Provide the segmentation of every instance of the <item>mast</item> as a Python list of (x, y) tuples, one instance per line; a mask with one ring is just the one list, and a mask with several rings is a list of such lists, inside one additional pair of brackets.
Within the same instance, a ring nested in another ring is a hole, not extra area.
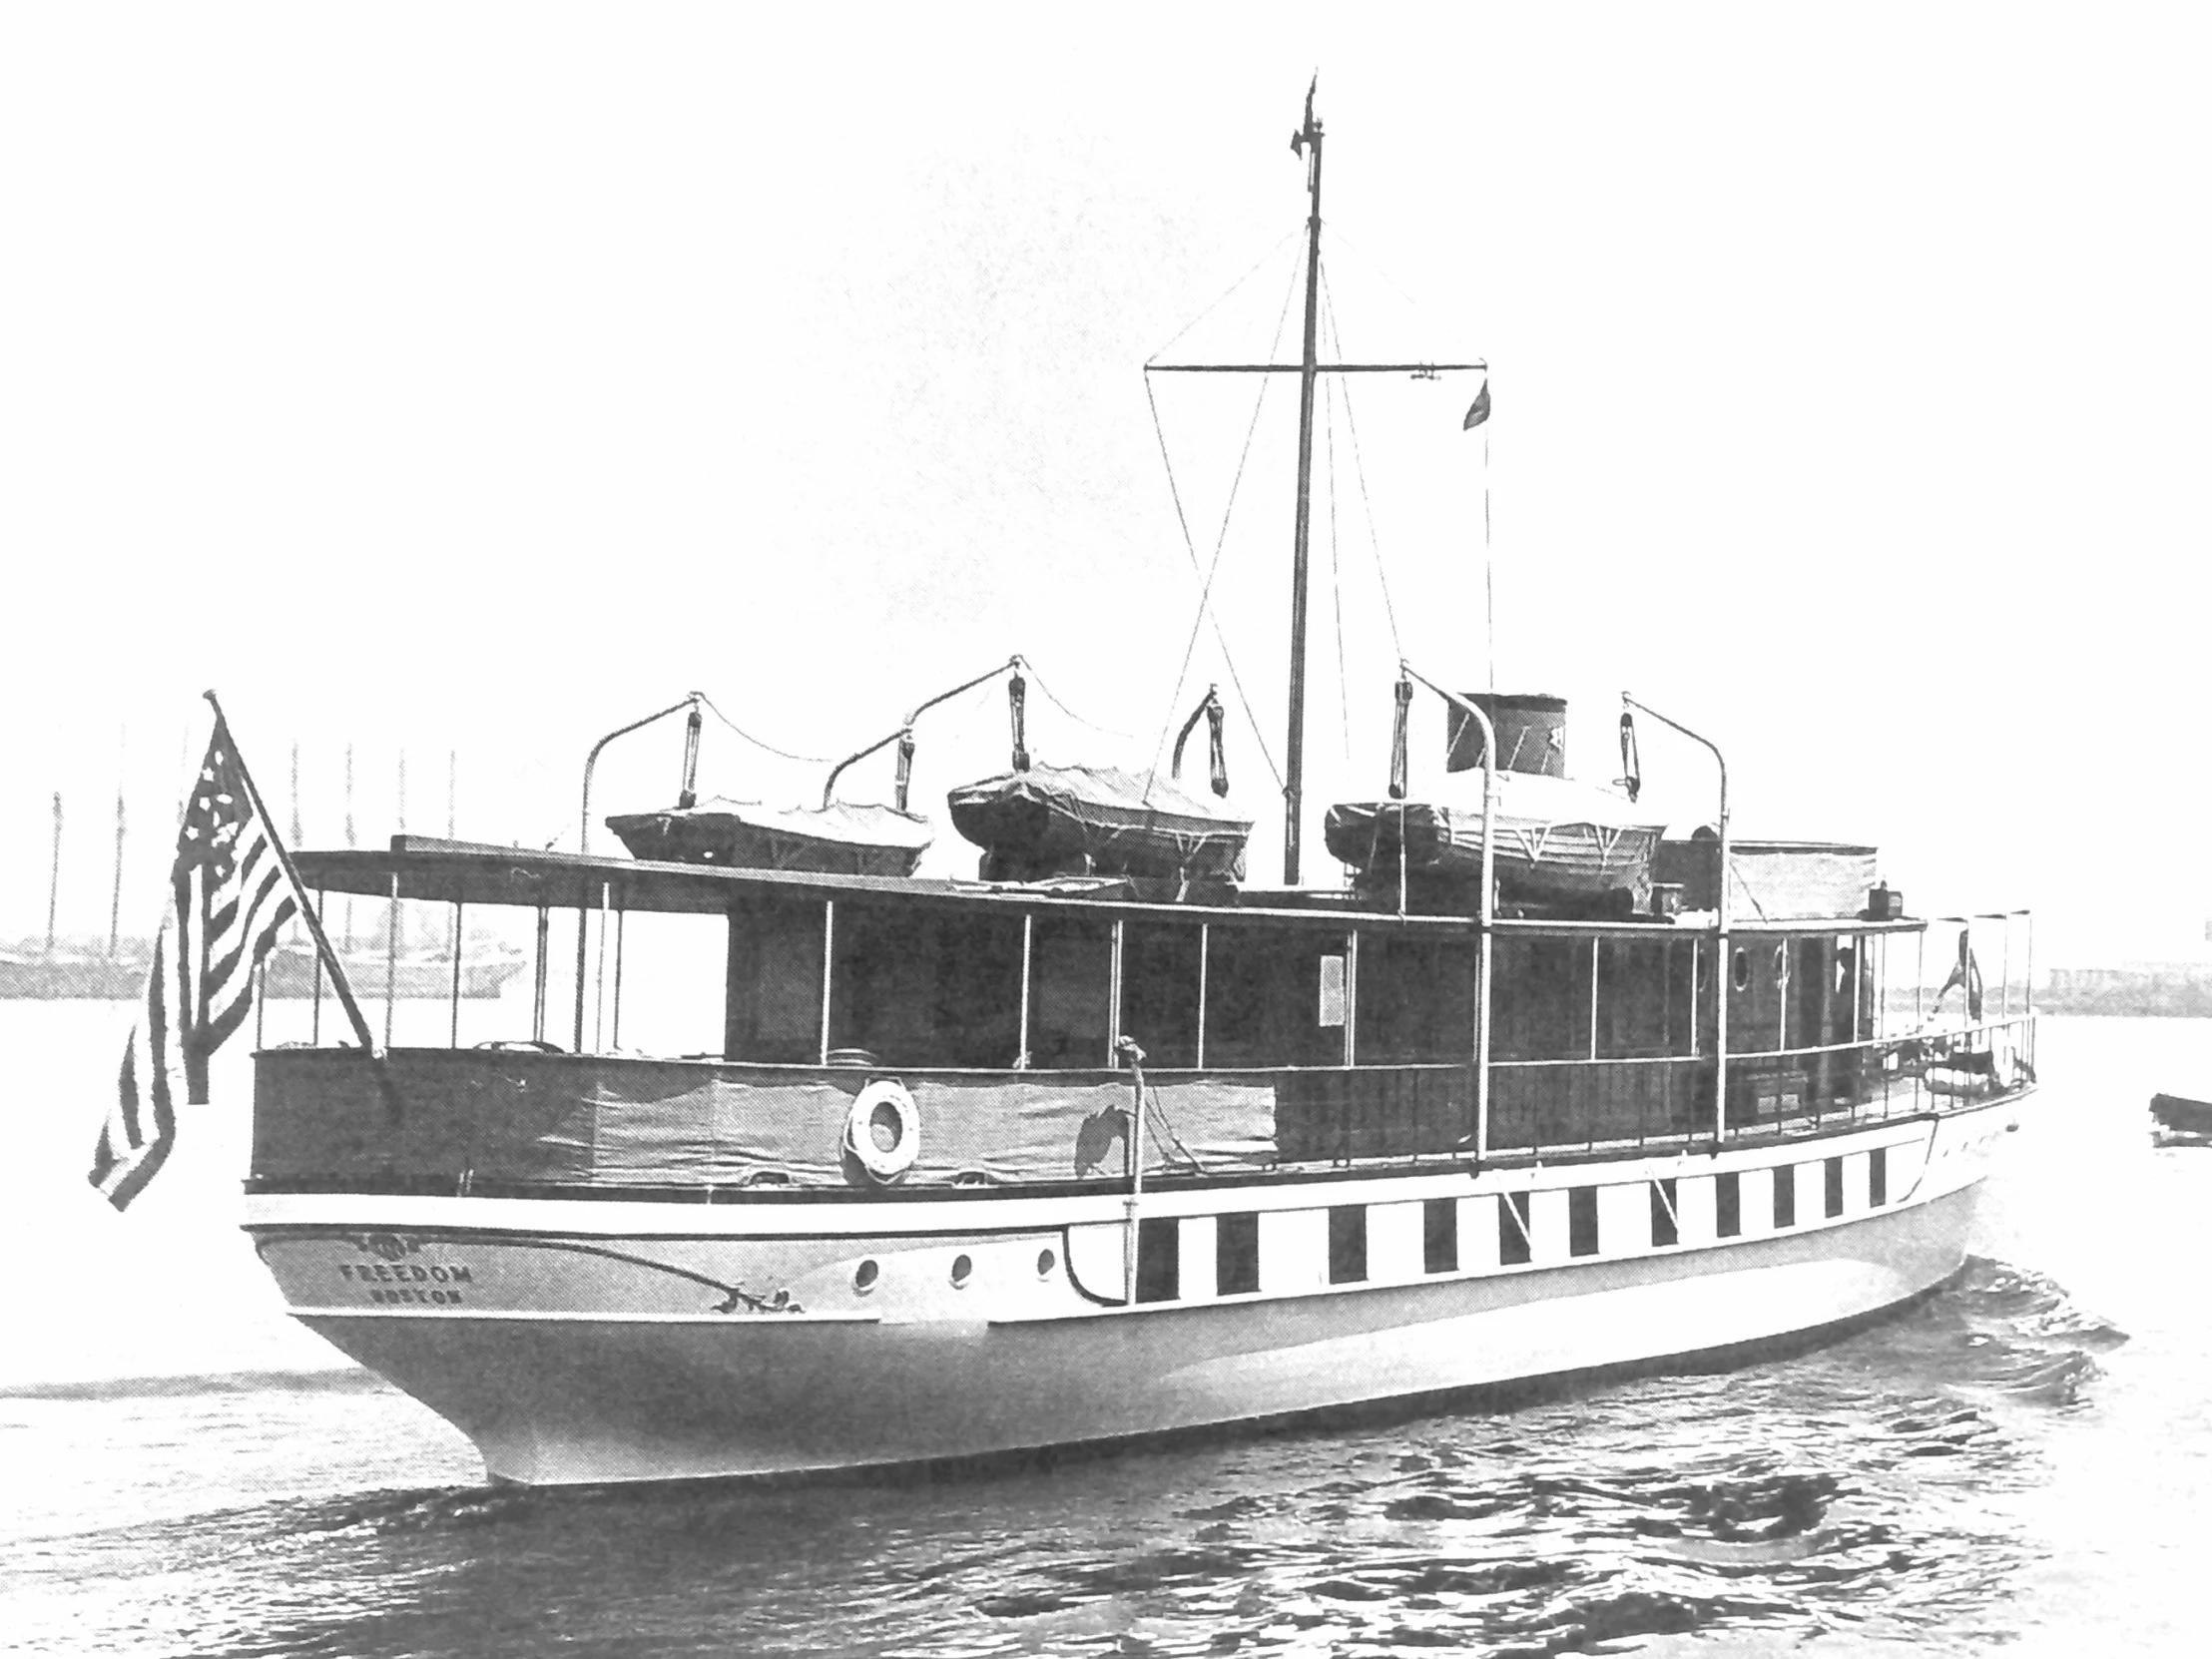
[(108, 955), (111, 960), (116, 956), (119, 946), (120, 903), (122, 890), (126, 829), (125, 799), (122, 785), (119, 780), (115, 820), (115, 868), (111, 899), (111, 926)]
[(46, 953), (51, 955), (55, 948), (59, 869), (64, 816), (62, 798), (59, 792), (55, 792), (52, 801), (53, 831), (48, 914), (45, 945)]
[[(344, 754), (344, 817), (343, 830), (346, 846), (350, 849), (356, 845), (356, 829), (353, 808), (353, 745), (348, 741)], [(349, 954), (354, 947), (353, 921), (351, 907), (351, 896), (347, 895), (343, 902), (344, 928), (344, 948)]]
[(1305, 720), (1310, 513), (1314, 406), (1318, 372), (1318, 275), (1321, 226), (1322, 124), (1313, 109), (1318, 76), (1306, 100), (1304, 125), (1292, 140), (1293, 151), (1307, 158), (1311, 198), (1304, 322), (1294, 558), (1287, 762), (1284, 879), (1287, 886), (1299, 884), (1303, 788), (1303, 739)]

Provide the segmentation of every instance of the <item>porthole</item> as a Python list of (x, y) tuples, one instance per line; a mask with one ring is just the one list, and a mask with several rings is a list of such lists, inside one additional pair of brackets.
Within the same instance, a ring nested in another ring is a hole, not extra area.
[(1037, 1258), (1036, 1269), (1038, 1277), (1043, 1278), (1049, 1277), (1055, 1269), (1057, 1262), (1056, 1254), (1050, 1249), (1041, 1250)]
[(1751, 969), (1748, 953), (1743, 947), (1737, 947), (1733, 952), (1731, 966), (1731, 984), (1736, 991), (1748, 990), (1751, 980)]
[(1789, 976), (1787, 944), (1778, 944), (1774, 951), (1774, 968), (1775, 980), (1778, 985), (1787, 983)]
[(972, 1275), (973, 1265), (970, 1257), (964, 1253), (955, 1257), (951, 1265), (950, 1280), (955, 1287), (963, 1287)]
[(853, 1277), (853, 1287), (856, 1293), (865, 1294), (873, 1288), (879, 1278), (879, 1268), (877, 1262), (871, 1259), (862, 1261), (856, 1268)]

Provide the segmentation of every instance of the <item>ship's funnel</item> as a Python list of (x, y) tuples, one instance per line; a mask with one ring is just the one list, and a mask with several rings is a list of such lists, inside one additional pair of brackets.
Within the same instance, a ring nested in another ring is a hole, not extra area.
[[(1463, 695), (1487, 715), (1496, 730), (1501, 770), (1563, 779), (1566, 700), (1546, 695), (1470, 692)], [(1447, 706), (1447, 772), (1461, 772), (1481, 767), (1483, 745), (1481, 731), (1457, 706)]]

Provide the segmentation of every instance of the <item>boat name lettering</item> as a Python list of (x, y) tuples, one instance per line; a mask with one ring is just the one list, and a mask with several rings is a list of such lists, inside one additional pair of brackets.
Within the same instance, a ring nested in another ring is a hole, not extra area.
[(368, 1299), (372, 1304), (391, 1305), (404, 1304), (443, 1305), (456, 1305), (463, 1301), (462, 1293), (457, 1290), (420, 1290), (409, 1287), (405, 1289), (370, 1289)]
[(397, 1265), (364, 1262), (355, 1264), (342, 1263), (337, 1266), (341, 1277), (355, 1282), (461, 1284), (472, 1283), (471, 1269), (462, 1265)]

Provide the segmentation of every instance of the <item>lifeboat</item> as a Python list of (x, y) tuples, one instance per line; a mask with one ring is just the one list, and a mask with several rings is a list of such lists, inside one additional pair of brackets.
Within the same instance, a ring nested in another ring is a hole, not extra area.
[(820, 810), (714, 798), (691, 807), (608, 818), (607, 825), (636, 858), (811, 872), (904, 877), (912, 874), (932, 837), (927, 819), (884, 806), (834, 803)]
[(1227, 802), (1189, 793), (1174, 779), (1109, 768), (1032, 766), (955, 789), (947, 798), (954, 829), (983, 850), (982, 873), (984, 879), (1015, 880), (1062, 874), (1242, 878), (1252, 822), (1236, 816)]
[[(1649, 904), (1653, 860), (1663, 830), (1617, 791), (1537, 774), (1503, 770), (1497, 774), (1493, 865), (1502, 895), (1537, 901), (1625, 901), (1637, 910)], [(1438, 799), (1350, 803), (1332, 806), (1324, 825), (1328, 850), (1366, 880), (1395, 880), (1402, 848), (1407, 872), (1478, 882), (1481, 873), (1483, 819), (1480, 774), (1453, 774)]]

